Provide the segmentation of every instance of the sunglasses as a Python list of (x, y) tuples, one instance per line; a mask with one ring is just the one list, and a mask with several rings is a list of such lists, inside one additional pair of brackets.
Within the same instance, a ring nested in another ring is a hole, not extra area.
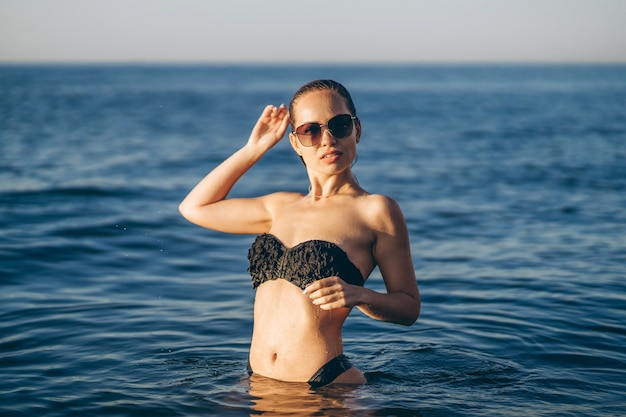
[(342, 114), (332, 117), (326, 124), (312, 123), (306, 123), (299, 126), (292, 133), (296, 135), (302, 146), (309, 147), (318, 145), (320, 143), (324, 126), (331, 133), (334, 138), (341, 139), (346, 138), (352, 134), (354, 125), (353, 121), (358, 119), (357, 118), (348, 114)]

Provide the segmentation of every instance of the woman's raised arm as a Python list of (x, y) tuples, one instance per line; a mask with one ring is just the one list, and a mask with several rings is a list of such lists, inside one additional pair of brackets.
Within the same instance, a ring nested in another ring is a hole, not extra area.
[(264, 197), (240, 199), (226, 199), (234, 184), (271, 148), (282, 139), (289, 123), (289, 117), (288, 112), (284, 105), (277, 107), (269, 105), (264, 109), (255, 126), (246, 145), (237, 151), (213, 170), (193, 188), (179, 206), (179, 210), (184, 217), (191, 222), (210, 229), (233, 233), (256, 233), (265, 231), (271, 219), (268, 204), (277, 197), (273, 195)]

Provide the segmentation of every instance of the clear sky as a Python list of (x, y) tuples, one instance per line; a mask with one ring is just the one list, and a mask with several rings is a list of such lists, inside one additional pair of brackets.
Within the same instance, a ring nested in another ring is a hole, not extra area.
[(121, 62), (260, 62), (264, 63), (439, 62), (626, 62), (626, 0), (265, 0), (0, 0), (0, 62)]

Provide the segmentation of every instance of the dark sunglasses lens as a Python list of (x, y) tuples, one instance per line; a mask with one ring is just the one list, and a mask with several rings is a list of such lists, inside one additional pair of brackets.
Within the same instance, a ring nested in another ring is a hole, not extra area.
[(328, 128), (335, 138), (344, 138), (348, 136), (352, 133), (353, 123), (351, 115), (339, 115), (334, 117), (328, 121)]
[(319, 124), (313, 123), (308, 123), (298, 127), (296, 130), (296, 133), (302, 144), (306, 146), (311, 146), (321, 135), (321, 128)]

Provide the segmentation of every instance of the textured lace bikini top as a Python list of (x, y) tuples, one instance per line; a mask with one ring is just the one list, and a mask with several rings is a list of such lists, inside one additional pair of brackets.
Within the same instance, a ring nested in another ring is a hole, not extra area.
[(331, 242), (320, 240), (311, 240), (303, 242), (291, 248), (287, 248), (278, 238), (270, 234), (260, 234), (255, 240), (248, 252), (249, 266), (248, 270), (252, 278), (254, 288), (269, 280), (284, 279), (303, 289), (309, 284), (317, 280), (336, 275), (349, 284), (364, 286), (364, 279), (360, 271), (351, 261), (345, 251), (335, 244)]

